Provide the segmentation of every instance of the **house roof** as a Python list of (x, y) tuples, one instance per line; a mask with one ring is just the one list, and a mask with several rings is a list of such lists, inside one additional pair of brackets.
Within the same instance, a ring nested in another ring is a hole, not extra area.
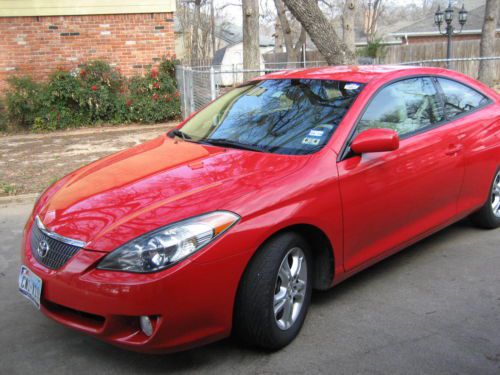
[(213, 58), (212, 63), (212, 65), (222, 65), (223, 59), (225, 55), (227, 47), (225, 47), (216, 51)]
[[(408, 36), (422, 36), (439, 35), (439, 32), (434, 23), (434, 17), (429, 15), (423, 18), (418, 21), (400, 29), (392, 33), (392, 35), (397, 37)], [(463, 28), (463, 34), (480, 34), (483, 26), (485, 9), (485, 4), (468, 11), (467, 21)], [(453, 23), (455, 27), (458, 27), (458, 23), (457, 19), (460, 8), (454, 6), (455, 16)], [(500, 18), (497, 22), (497, 28), (500, 28)]]

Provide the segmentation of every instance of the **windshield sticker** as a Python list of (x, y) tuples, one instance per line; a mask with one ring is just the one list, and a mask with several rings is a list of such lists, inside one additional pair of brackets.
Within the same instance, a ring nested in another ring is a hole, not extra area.
[(308, 145), (312, 145), (314, 146), (319, 145), (320, 141), (320, 139), (318, 138), (305, 137), (302, 142), (302, 144)]
[(315, 137), (319, 137), (323, 136), (324, 132), (325, 131), (320, 130), (316, 130), (312, 129), (314, 130), (310, 130), (309, 134), (307, 135)]
[(349, 83), (345, 85), (344, 89), (347, 90), (357, 90), (360, 86), (359, 84), (353, 83)]
[(253, 96), (258, 97), (260, 96), (267, 91), (267, 89), (263, 87), (256, 87), (250, 90), (246, 93), (246, 96)]

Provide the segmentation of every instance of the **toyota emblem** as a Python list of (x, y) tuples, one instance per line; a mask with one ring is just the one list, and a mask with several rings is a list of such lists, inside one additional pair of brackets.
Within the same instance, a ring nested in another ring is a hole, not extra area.
[(50, 249), (50, 247), (47, 241), (43, 240), (41, 240), (38, 244), (37, 251), (38, 255), (42, 258), (46, 257)]

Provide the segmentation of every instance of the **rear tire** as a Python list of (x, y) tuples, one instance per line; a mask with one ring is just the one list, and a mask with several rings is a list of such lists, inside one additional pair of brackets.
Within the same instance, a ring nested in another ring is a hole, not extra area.
[(473, 214), (471, 216), (472, 221), (478, 226), (482, 228), (489, 229), (494, 229), (500, 227), (500, 168), (496, 173), (488, 196), (488, 200), (482, 208)]
[(287, 232), (274, 237), (264, 245), (253, 258), (247, 267), (240, 284), (235, 304), (234, 325), (234, 333), (245, 342), (253, 346), (269, 350), (278, 350), (292, 342), (298, 334), (303, 324), (310, 304), (312, 279), (312, 263), (310, 247), (302, 237), (292, 232)]

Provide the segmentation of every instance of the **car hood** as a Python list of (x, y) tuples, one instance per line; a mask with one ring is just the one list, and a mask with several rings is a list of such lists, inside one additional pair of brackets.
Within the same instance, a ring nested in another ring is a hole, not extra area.
[(251, 206), (238, 208), (230, 207), (229, 202), (244, 195), (254, 193), (270, 182), (289, 174), (304, 164), (308, 157), (279, 155), (216, 147), (171, 139), (165, 135), (151, 141), (97, 161), (70, 174), (45, 193), (36, 209), (37, 213), (47, 229), (65, 237), (85, 241), (87, 250), (110, 251), (124, 243), (146, 232), (182, 219), (219, 209), (231, 209), (242, 216)]

